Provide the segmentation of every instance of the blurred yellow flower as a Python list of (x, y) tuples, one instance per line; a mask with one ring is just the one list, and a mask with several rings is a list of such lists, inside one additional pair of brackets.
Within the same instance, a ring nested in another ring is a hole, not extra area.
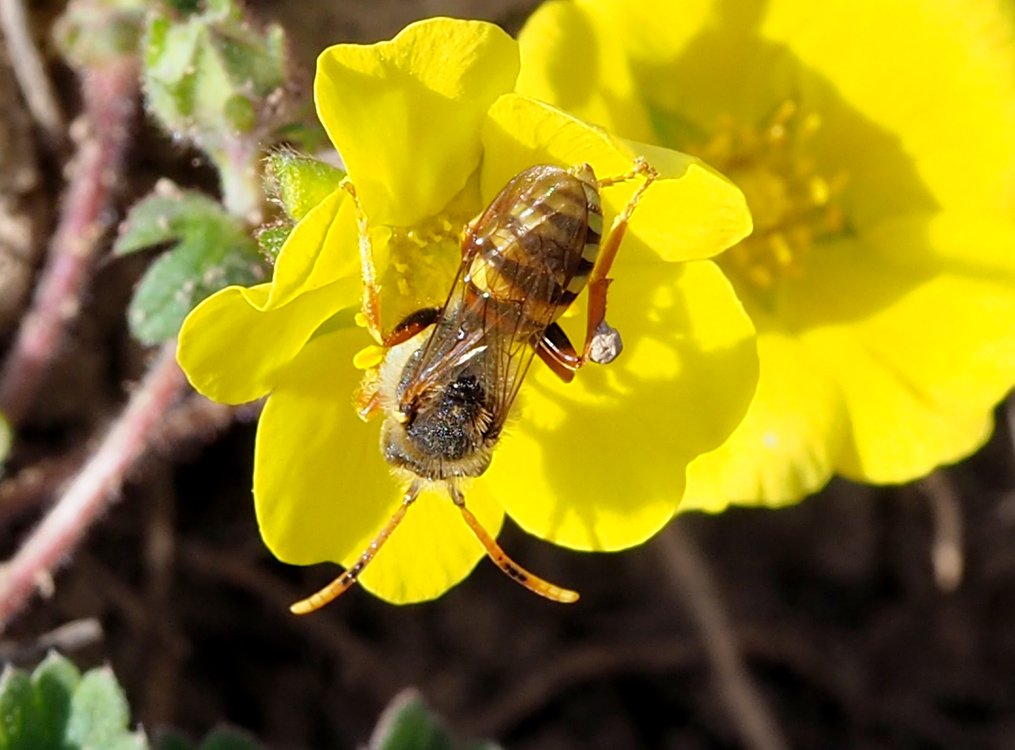
[(761, 368), (757, 397), (729, 442), (691, 464), (683, 509), (721, 510), (732, 502), (778, 504), (798, 499), (822, 486), (833, 473), (876, 483), (905, 482), (965, 456), (985, 442), (992, 428), (992, 409), (1015, 383), (1015, 58), (1011, 4), (995, 0), (901, 0), (806, 2), (798, 0), (579, 0), (548, 2), (537, 11), (520, 34), (522, 61), (518, 91), (552, 102), (624, 136), (696, 154), (731, 178), (746, 194), (755, 222), (754, 234), (718, 259), (756, 324)]
[[(666, 524), (681, 496), (685, 467), (694, 457), (721, 444), (742, 416), (754, 390), (757, 362), (752, 326), (727, 281), (709, 258), (748, 234), (751, 222), (740, 190), (694, 158), (651, 147), (645, 154), (661, 174), (638, 206), (612, 274), (610, 321), (624, 334), (627, 350), (609, 367), (586, 366), (572, 384), (563, 385), (540, 363), (534, 363), (488, 472), (465, 488), (467, 505), (493, 535), (500, 530), (505, 509), (527, 532), (579, 549), (616, 549), (639, 543)], [(444, 301), (459, 260), (461, 230), (515, 174), (536, 163), (591, 163), (599, 176), (625, 173), (639, 151), (547, 105), (512, 93), (519, 63), (516, 41), (486, 23), (434, 19), (409, 26), (390, 42), (329, 47), (319, 58), (314, 90), (318, 113), (347, 168), (367, 220), (381, 282), (384, 325), (389, 331), (407, 312)], [(276, 556), (295, 565), (331, 561), (350, 567), (400, 504), (402, 492), (381, 456), (378, 420), (363, 423), (352, 402), (361, 376), (353, 357), (373, 340), (354, 322), (360, 301), (359, 249), (354, 202), (339, 188), (302, 217), (282, 249), (270, 285), (225, 289), (192, 311), (180, 332), (179, 359), (195, 388), (215, 400), (238, 403), (269, 395), (256, 434), (254, 501), (262, 536)], [(397, 604), (434, 598), (464, 578), (484, 553), (450, 500), (434, 490), (425, 492), (360, 579), (364, 588)], [(635, 187), (621, 184), (603, 190), (605, 221), (622, 208)]]

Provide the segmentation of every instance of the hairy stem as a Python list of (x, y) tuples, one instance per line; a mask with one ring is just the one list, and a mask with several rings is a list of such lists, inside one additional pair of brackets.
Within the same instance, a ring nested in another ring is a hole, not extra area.
[(31, 309), (25, 317), (0, 375), (0, 409), (14, 426), (23, 420), (34, 400), (46, 370), (59, 350), (67, 325), (76, 317), (89, 269), (100, 247), (100, 240), (112, 221), (113, 191), (119, 181), (133, 117), (137, 106), (138, 74), (134, 57), (124, 57), (82, 73), (82, 86), (85, 111), (83, 118), (84, 125), (57, 229), (51, 240), (46, 265), (36, 290)]
[(20, 611), (37, 588), (48, 581), (56, 568), (75, 548), (95, 520), (116, 496), (128, 471), (151, 445), (154, 428), (163, 418), (167, 410), (186, 390), (186, 380), (175, 359), (176, 341), (164, 344), (151, 368), (140, 385), (132, 394), (123, 412), (49, 513), (0, 573), (0, 631)]
[(263, 190), (261, 181), (260, 164), (262, 153), (256, 139), (242, 136), (227, 136), (221, 148), (209, 151), (219, 171), (221, 182), (222, 202), (229, 213), (242, 219), (254, 227), (262, 221)]
[(52, 86), (46, 73), (41, 56), (32, 38), (22, 0), (0, 0), (0, 25), (7, 42), (9, 59), (29, 109), (53, 146), (62, 146), (64, 141), (64, 131), (63, 118)]

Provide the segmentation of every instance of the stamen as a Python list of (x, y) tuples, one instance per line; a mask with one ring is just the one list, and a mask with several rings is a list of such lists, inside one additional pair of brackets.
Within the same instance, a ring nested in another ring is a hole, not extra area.
[(798, 101), (787, 99), (779, 104), (767, 120), (752, 127), (736, 123), (729, 117), (719, 117), (708, 141), (688, 149), (727, 174), (743, 190), (754, 217), (755, 233), (718, 258), (719, 262), (732, 278), (757, 291), (768, 292), (783, 279), (803, 276), (808, 252), (816, 241), (843, 232), (844, 216), (839, 200), (847, 181), (845, 173), (821, 173), (819, 158), (809, 145), (823, 123), (817, 112), (802, 112)]

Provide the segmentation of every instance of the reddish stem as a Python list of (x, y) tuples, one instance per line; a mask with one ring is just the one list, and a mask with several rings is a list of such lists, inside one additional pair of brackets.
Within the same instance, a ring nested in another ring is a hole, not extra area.
[(137, 102), (138, 74), (134, 57), (125, 57), (82, 72), (85, 133), (81, 138), (57, 229), (50, 242), (47, 263), (36, 291), (31, 310), (26, 315), (0, 375), (0, 409), (14, 426), (22, 421), (34, 400), (46, 370), (56, 355), (69, 322), (76, 317), (88, 270), (100, 247), (99, 241), (113, 220), (112, 201), (121, 172)]
[(157, 431), (153, 429), (163, 418), (167, 410), (186, 388), (186, 380), (175, 359), (176, 342), (172, 341), (163, 345), (156, 361), (101, 444), (45, 518), (0, 573), (0, 631), (19, 612), (40, 584), (46, 583), (54, 570), (80, 542), (88, 528), (114, 498), (131, 466), (145, 453)]

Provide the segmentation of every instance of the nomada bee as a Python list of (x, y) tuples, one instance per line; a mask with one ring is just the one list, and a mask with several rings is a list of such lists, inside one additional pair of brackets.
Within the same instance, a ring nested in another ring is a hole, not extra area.
[[(382, 333), (380, 293), (365, 216), (357, 201), (363, 286), (363, 315), (369, 332), (387, 350), (383, 361), (357, 397), (363, 418), (384, 414), (380, 446), (386, 460), (408, 485), (399, 508), (354, 564), (323, 589), (290, 607), (296, 615), (318, 610), (351, 587), (397, 527), (425, 485), (441, 484), (493, 561), (512, 579), (539, 595), (560, 602), (575, 602), (579, 595), (532, 574), (510, 559), (467, 507), (461, 480), (479, 476), (487, 469), (511, 407), (534, 355), (567, 383), (586, 362), (609, 363), (621, 352), (620, 335), (605, 322), (608, 275), (633, 211), (658, 173), (640, 157), (626, 174), (598, 180), (588, 163), (568, 168), (549, 165), (532, 166), (513, 177), (484, 211), (466, 225), (461, 239), (461, 262), (444, 305), (416, 310), (387, 333)], [(600, 189), (635, 178), (642, 180), (604, 238)], [(578, 353), (557, 321), (587, 286), (589, 295), (585, 345)], [(355, 187), (348, 181), (343, 185), (356, 201)]]

